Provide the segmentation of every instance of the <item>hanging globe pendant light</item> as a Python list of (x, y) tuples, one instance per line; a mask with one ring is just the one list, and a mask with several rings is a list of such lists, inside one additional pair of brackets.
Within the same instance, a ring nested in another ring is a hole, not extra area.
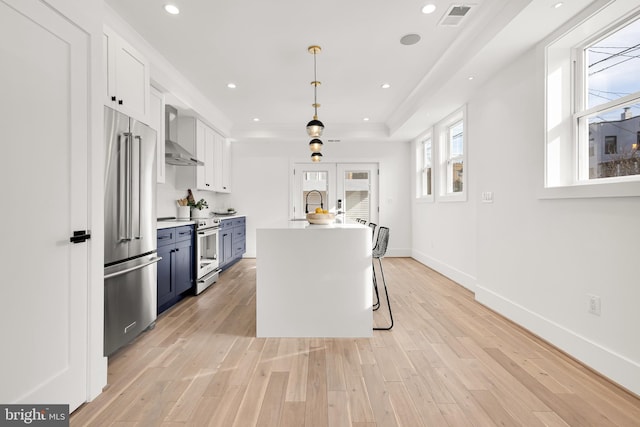
[(312, 153), (315, 152), (320, 152), (322, 148), (323, 144), (323, 143), (320, 139), (314, 138), (309, 143), (309, 147)]
[(309, 136), (313, 137), (317, 137), (321, 136), (324, 128), (324, 126), (322, 122), (316, 119), (318, 117), (314, 115), (314, 119), (310, 121), (307, 125), (307, 132)]
[(311, 156), (312, 163), (313, 162), (320, 162), (322, 158), (322, 153), (318, 152), (314, 152)]
[(322, 83), (317, 80), (316, 55), (321, 52), (320, 46), (313, 45), (308, 47), (308, 52), (314, 55), (314, 79), (311, 83), (314, 87), (314, 102), (312, 105), (314, 108), (314, 115), (312, 120), (308, 123), (306, 127), (308, 135), (313, 138), (315, 138), (310, 141), (309, 146), (312, 152), (312, 161), (317, 162), (321, 160), (322, 155), (320, 151), (323, 145), (322, 141), (316, 138), (321, 136), (324, 129), (324, 124), (318, 119), (317, 112), (317, 108), (321, 106), (317, 101), (317, 87)]

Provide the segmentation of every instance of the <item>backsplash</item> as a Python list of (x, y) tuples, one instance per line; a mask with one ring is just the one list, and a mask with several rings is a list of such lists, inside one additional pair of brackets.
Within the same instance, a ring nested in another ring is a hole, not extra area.
[[(177, 217), (177, 200), (183, 198), (187, 198), (187, 188), (175, 188), (175, 182), (176, 168), (181, 167), (191, 167), (189, 166), (175, 166), (166, 164), (165, 177), (165, 183), (157, 184), (157, 217)], [(203, 199), (207, 201), (210, 211), (222, 211), (227, 209), (230, 197), (230, 194), (219, 193), (207, 191), (197, 191), (192, 188), (193, 195), (196, 201)]]

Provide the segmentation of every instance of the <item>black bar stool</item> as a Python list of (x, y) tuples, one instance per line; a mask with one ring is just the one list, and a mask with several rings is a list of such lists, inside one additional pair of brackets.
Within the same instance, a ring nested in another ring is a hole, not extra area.
[[(390, 321), (390, 325), (386, 327), (374, 327), (373, 330), (389, 330), (393, 328), (394, 323), (390, 301), (383, 270), (381, 260), (386, 253), (388, 244), (389, 234), (389, 227), (379, 227), (375, 246), (372, 252), (372, 264), (374, 259), (378, 259), (379, 263), (379, 267), (385, 292), (387, 305), (389, 310)], [(374, 287), (376, 291), (378, 309), (380, 305), (380, 300), (377, 288), (377, 279), (374, 265), (372, 265), (373, 269), (373, 275)], [(377, 311), (377, 308), (373, 309)]]
[[(373, 305), (373, 311), (379, 310), (378, 309), (380, 305), (379, 294), (375, 276), (375, 271), (373, 263), (373, 257), (372, 259), (372, 267), (374, 272), (373, 279), (373, 283), (375, 294), (376, 300), (375, 298), (375, 302)], [(374, 245), (373, 249), (375, 252), (375, 245), (376, 241), (375, 236), (376, 238), (375, 233), (377, 225), (374, 223), (370, 222), (369, 225), (372, 231), (372, 242)]]

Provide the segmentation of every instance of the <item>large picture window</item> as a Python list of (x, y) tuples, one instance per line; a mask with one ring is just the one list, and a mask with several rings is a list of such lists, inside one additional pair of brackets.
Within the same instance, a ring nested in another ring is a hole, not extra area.
[(640, 12), (637, 2), (625, 1), (606, 2), (601, 0), (588, 5), (574, 20), (571, 27), (560, 28), (544, 42), (545, 64), (545, 152), (544, 187), (540, 197), (619, 197), (640, 195), (640, 155), (637, 137), (640, 126)]
[(577, 124), (579, 137), (578, 146), (582, 155), (578, 173), (578, 180), (598, 180), (617, 177), (640, 175), (640, 156), (637, 145), (637, 133), (640, 128), (640, 51), (640, 19), (636, 18), (609, 29), (594, 40), (577, 49), (576, 60), (580, 73), (576, 78), (577, 92), (575, 120)]

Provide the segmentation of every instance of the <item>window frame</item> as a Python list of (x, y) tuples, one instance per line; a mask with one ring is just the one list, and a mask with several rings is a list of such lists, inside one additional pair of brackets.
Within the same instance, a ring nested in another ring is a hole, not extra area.
[[(434, 202), (435, 176), (435, 143), (432, 128), (426, 133), (416, 139), (416, 197), (419, 201), (430, 202)], [(426, 193), (424, 190), (424, 174), (426, 169), (430, 168), (431, 179), (430, 180), (430, 187)], [(430, 164), (427, 166), (425, 161), (426, 157), (426, 148), (425, 144), (428, 140), (430, 143)]]
[[(468, 152), (469, 136), (467, 114), (467, 104), (455, 111), (437, 124), (436, 129), (438, 153), (440, 153), (437, 173), (438, 179), (438, 200), (444, 202), (466, 202), (467, 198), (469, 181), (468, 180)], [(449, 135), (450, 129), (462, 121), (463, 131), (462, 152), (462, 156), (451, 156), (450, 152), (451, 142)], [(456, 192), (450, 190), (450, 182), (453, 184), (449, 179), (450, 164), (457, 160), (462, 160), (463, 167), (462, 182), (462, 191)]]
[(640, 7), (627, 2), (610, 2), (603, 0), (593, 3), (568, 24), (549, 37), (539, 45), (544, 57), (545, 119), (544, 179), (539, 194), (540, 198), (609, 197), (640, 196), (640, 175), (589, 179), (589, 150), (590, 142), (587, 117), (597, 112), (605, 112), (624, 107), (633, 101), (640, 101), (639, 92), (586, 109), (586, 73), (582, 73), (586, 60), (584, 52), (590, 45), (640, 18)]

